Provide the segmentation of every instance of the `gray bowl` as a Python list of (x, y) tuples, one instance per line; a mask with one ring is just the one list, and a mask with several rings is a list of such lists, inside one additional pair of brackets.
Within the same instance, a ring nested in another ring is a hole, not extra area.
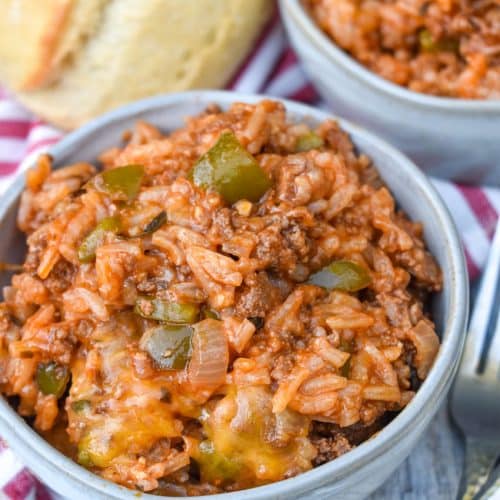
[[(410, 404), (376, 436), (338, 459), (291, 479), (239, 492), (215, 495), (214, 498), (260, 499), (309, 497), (320, 499), (337, 497), (346, 500), (363, 498), (378, 487), (406, 457), (424, 432), (450, 387), (461, 352), (468, 309), (468, 283), (463, 253), (456, 229), (444, 204), (424, 174), (404, 156), (373, 135), (347, 122), (340, 121), (359, 149), (373, 158), (382, 176), (403, 209), (413, 218), (424, 222), (426, 243), (439, 262), (444, 274), (444, 289), (434, 300), (434, 319), (442, 339), (442, 346), (430, 374)], [(149, 99), (132, 104), (101, 117), (67, 136), (51, 150), (57, 166), (78, 161), (94, 161), (101, 151), (119, 143), (124, 130), (132, 127), (138, 119), (148, 120), (166, 131), (180, 127), (185, 117), (198, 113), (212, 102), (226, 108), (234, 101), (257, 102), (261, 97), (227, 92), (194, 91)], [(79, 466), (53, 448), (39, 436), (0, 397), (0, 435), (5, 438), (18, 456), (44, 481), (56, 491), (74, 500), (101, 499), (137, 499), (137, 493), (104, 480)], [(19, 178), (0, 203), (0, 260), (23, 261), (24, 251), (23, 239), (15, 226), (15, 216), (24, 181)], [(297, 103), (283, 101), (293, 119), (314, 124), (332, 117), (325, 113)], [(144, 494), (140, 498), (147, 499), (160, 497)]]
[(336, 113), (375, 131), (408, 155), (430, 174), (455, 180), (477, 184), (482, 183), (500, 186), (500, 101), (470, 100), (438, 97), (417, 93), (389, 82), (364, 67), (338, 47), (316, 24), (299, 0), (280, 0), (280, 7), (287, 31), (304, 68), (322, 96), (331, 103)]

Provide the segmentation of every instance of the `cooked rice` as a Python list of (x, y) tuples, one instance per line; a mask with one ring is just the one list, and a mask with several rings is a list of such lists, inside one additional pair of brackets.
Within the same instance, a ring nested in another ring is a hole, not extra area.
[[(0, 307), (0, 388), (23, 417), (34, 417), (34, 428), (69, 455), (101, 476), (131, 488), (159, 493), (192, 495), (241, 489), (293, 476), (342, 454), (377, 431), (391, 413), (403, 409), (431, 367), (440, 345), (432, 322), (423, 311), (428, 294), (441, 289), (441, 272), (424, 245), (421, 226), (400, 212), (367, 157), (357, 154), (348, 136), (332, 120), (322, 124), (314, 131), (325, 143), (318, 149), (295, 153), (296, 142), (309, 128), (287, 122), (284, 106), (271, 100), (254, 105), (236, 103), (225, 113), (213, 107), (168, 136), (140, 122), (125, 146), (105, 152), (101, 159), (105, 170), (133, 162), (143, 164), (146, 174), (133, 202), (117, 201), (98, 185), (102, 180), (93, 166), (83, 163), (52, 171), (50, 158), (43, 155), (29, 177), (18, 214), (19, 227), (27, 234), (28, 249), (23, 272), (14, 276)], [(273, 182), (259, 202), (240, 200), (230, 206), (214, 190), (197, 188), (186, 176), (194, 164), (228, 130), (232, 130)], [(186, 369), (161, 369), (146, 346), (161, 323), (141, 317), (134, 308), (138, 296), (154, 297), (167, 303), (191, 304), (210, 316), (193, 327), (218, 340), (206, 348), (199, 333)], [(309, 276), (333, 261), (347, 260), (364, 269), (372, 281), (359, 292), (328, 290), (308, 283)], [(98, 223), (108, 216), (121, 217), (121, 231), (110, 231), (98, 242), (94, 262), (81, 262), (81, 244)], [(60, 389), (43, 390), (41, 376), (48, 367), (68, 376)], [(164, 211), (167, 220), (151, 234), (143, 229)], [(60, 440), (62, 427), (68, 439)]]
[(481, 99), (500, 99), (500, 2), (494, 0), (304, 0), (319, 26), (342, 48), (367, 67), (386, 79), (415, 91), (442, 96)]

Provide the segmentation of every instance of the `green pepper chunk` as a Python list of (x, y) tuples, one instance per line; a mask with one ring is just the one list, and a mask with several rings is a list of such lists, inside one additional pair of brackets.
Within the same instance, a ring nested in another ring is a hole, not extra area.
[(367, 270), (358, 264), (348, 260), (339, 260), (333, 262), (316, 273), (309, 277), (309, 283), (331, 290), (332, 289), (341, 290), (349, 292), (355, 292), (367, 287), (371, 282), (371, 278)]
[(420, 47), (423, 52), (433, 53), (440, 52), (451, 52), (458, 53), (459, 49), (459, 41), (454, 38), (444, 38), (436, 40), (428, 29), (424, 29), (419, 32), (419, 43)]
[[(342, 338), (340, 342), (340, 350), (352, 354), (353, 350), (353, 341), (347, 341), (346, 339)], [(347, 378), (348, 378), (350, 374), (351, 362), (352, 357), (349, 357), (342, 367), (341, 370), (341, 375)]]
[(341, 375), (346, 378), (349, 378), (350, 374), (351, 362), (351, 358), (349, 358), (344, 364), (341, 369)]
[(212, 319), (219, 320), (220, 318), (220, 316), (217, 311), (208, 307), (205, 307), (202, 312), (202, 315), (204, 319)]
[(88, 400), (76, 400), (78, 401), (73, 401), (71, 404), (71, 408), (75, 413), (79, 414), (83, 414), (90, 410), (91, 408), (91, 402)]
[(318, 149), (324, 146), (324, 140), (319, 136), (312, 131), (308, 133), (298, 137), (295, 147), (295, 152), (304, 152), (315, 149)]
[(197, 304), (168, 302), (156, 298), (140, 296), (136, 301), (135, 307), (134, 311), (141, 316), (148, 319), (152, 319), (172, 324), (190, 324), (195, 323), (198, 318), (199, 312), (199, 307)]
[(144, 175), (144, 167), (140, 165), (129, 165), (115, 168), (104, 171), (101, 175), (103, 183), (103, 186), (107, 192), (117, 199), (130, 201), (136, 197), (139, 191)]
[(78, 257), (80, 262), (87, 263), (95, 260), (97, 248), (103, 244), (106, 234), (110, 232), (116, 234), (121, 231), (121, 223), (119, 217), (106, 217), (99, 222), (92, 232), (87, 235), (81, 244), (78, 250)]
[(90, 453), (85, 449), (80, 449), (80, 445), (78, 448), (77, 458), (77, 462), (84, 467), (89, 468), (93, 467), (94, 465), (93, 461), (92, 461)]
[(236, 478), (241, 469), (240, 464), (228, 458), (216, 450), (213, 442), (209, 440), (205, 440), (200, 443), (198, 447), (198, 452), (196, 460), (199, 463), (202, 474), (202, 480), (216, 484), (221, 484)]
[(189, 175), (195, 185), (206, 189), (211, 188), (218, 192), (226, 202), (232, 204), (242, 199), (257, 202), (272, 185), (267, 175), (255, 159), (240, 143), (232, 132), (225, 132), (219, 138), (215, 145), (196, 162)]
[(54, 395), (58, 399), (64, 394), (67, 384), (68, 384), (70, 375), (67, 367), (59, 365), (53, 361), (45, 364), (39, 364), (37, 369), (36, 378), (38, 386), (41, 392), (46, 395)]
[(140, 347), (150, 355), (160, 369), (168, 369), (181, 370), (185, 368), (191, 356), (191, 341), (193, 333), (193, 329), (188, 326), (163, 325), (152, 329), (145, 332), (140, 342)]
[(161, 211), (158, 215), (153, 218), (145, 227), (144, 230), (144, 234), (149, 234), (153, 233), (162, 227), (165, 223), (167, 219), (167, 215), (165, 211)]

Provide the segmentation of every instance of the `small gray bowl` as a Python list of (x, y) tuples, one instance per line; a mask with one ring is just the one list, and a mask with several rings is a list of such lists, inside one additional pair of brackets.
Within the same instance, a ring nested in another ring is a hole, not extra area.
[(408, 155), (430, 174), (459, 181), (477, 184), (483, 183), (500, 186), (500, 100), (472, 100), (438, 97), (414, 92), (383, 79), (360, 64), (341, 49), (320, 29), (299, 0), (280, 0), (280, 9), (291, 41), (303, 64), (304, 68), (322, 96), (331, 104), (336, 113), (375, 131)]
[[(349, 132), (357, 147), (372, 158), (401, 207), (414, 219), (424, 222), (426, 242), (443, 270), (445, 288), (434, 299), (433, 316), (442, 339), (442, 345), (430, 374), (408, 406), (376, 436), (335, 460), (291, 479), (239, 492), (214, 495), (215, 499), (263, 500), (272, 498), (288, 499), (306, 496), (313, 499), (340, 498), (347, 500), (363, 498), (380, 486), (410, 452), (435, 414), (450, 386), (461, 354), (468, 311), (468, 282), (463, 253), (457, 232), (447, 209), (425, 175), (403, 155), (376, 137), (352, 124), (340, 120), (342, 127)], [(78, 161), (94, 161), (101, 151), (120, 143), (122, 133), (140, 119), (151, 121), (166, 132), (182, 126), (184, 118), (202, 111), (208, 104), (215, 103), (226, 109), (234, 101), (256, 102), (263, 97), (227, 92), (194, 91), (147, 99), (111, 112), (68, 135), (51, 150), (56, 167)], [(23, 421), (4, 400), (0, 397), (0, 434), (35, 474), (57, 492), (74, 500), (103, 499), (136, 499), (138, 493), (107, 481), (87, 471), (54, 449)], [(16, 228), (15, 217), (24, 180), (21, 176), (0, 202), (0, 260), (22, 262), (25, 250), (22, 236)], [(283, 101), (292, 119), (316, 124), (332, 116), (298, 103)], [(160, 498), (152, 495), (141, 494), (142, 499)]]

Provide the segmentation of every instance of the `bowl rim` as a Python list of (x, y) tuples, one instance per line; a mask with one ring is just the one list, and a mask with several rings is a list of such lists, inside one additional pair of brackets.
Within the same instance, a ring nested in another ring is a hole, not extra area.
[(430, 95), (413, 91), (387, 80), (368, 69), (343, 50), (318, 27), (305, 6), (303, 6), (301, 0), (279, 0), (281, 12), (283, 12), (286, 26), (288, 21), (294, 24), (308, 40), (312, 44), (332, 63), (339, 66), (363, 84), (393, 98), (410, 103), (421, 108), (426, 108), (449, 113), (462, 113), (471, 115), (484, 113), (493, 114), (500, 114), (500, 99), (491, 100), (483, 99), (465, 99)]
[[(226, 106), (237, 101), (253, 103), (267, 98), (282, 102), (290, 114), (303, 120), (321, 121), (327, 119), (336, 119), (344, 130), (373, 145), (395, 160), (400, 168), (408, 172), (425, 198), (441, 228), (451, 272), (450, 308), (442, 334), (445, 338), (430, 373), (410, 403), (387, 425), (376, 436), (336, 459), (292, 478), (240, 491), (211, 495), (216, 500), (223, 500), (232, 496), (241, 499), (265, 499), (310, 490), (330, 483), (333, 475), (336, 481), (344, 479), (355, 468), (360, 468), (368, 464), (378, 455), (388, 453), (410, 426), (422, 420), (424, 408), (436, 406), (455, 373), (463, 346), (465, 326), (467, 320), (469, 288), (464, 255), (456, 227), (447, 208), (439, 195), (426, 176), (411, 160), (381, 139), (362, 128), (330, 113), (295, 102), (270, 96), (224, 91), (201, 90), (169, 94), (141, 100), (107, 113), (69, 134), (49, 150), (56, 160), (79, 144), (80, 140), (112, 123), (116, 123), (144, 112), (166, 108), (170, 105), (195, 102), (201, 104), (217, 103)], [(91, 489), (107, 498), (137, 498), (138, 492), (110, 482), (90, 472), (59, 452), (27, 425), (21, 417), (0, 396), (0, 430), (13, 447), (44, 459), (49, 467), (67, 476), (69, 480)], [(20, 173), (12, 186), (0, 201), (0, 220), (4, 217), (20, 195), (24, 185), (24, 173)], [(167, 498), (149, 494), (141, 493), (141, 498), (149, 500)], [(35, 160), (29, 159), (28, 164), (32, 165)], [(207, 497), (191, 497), (202, 499)]]

